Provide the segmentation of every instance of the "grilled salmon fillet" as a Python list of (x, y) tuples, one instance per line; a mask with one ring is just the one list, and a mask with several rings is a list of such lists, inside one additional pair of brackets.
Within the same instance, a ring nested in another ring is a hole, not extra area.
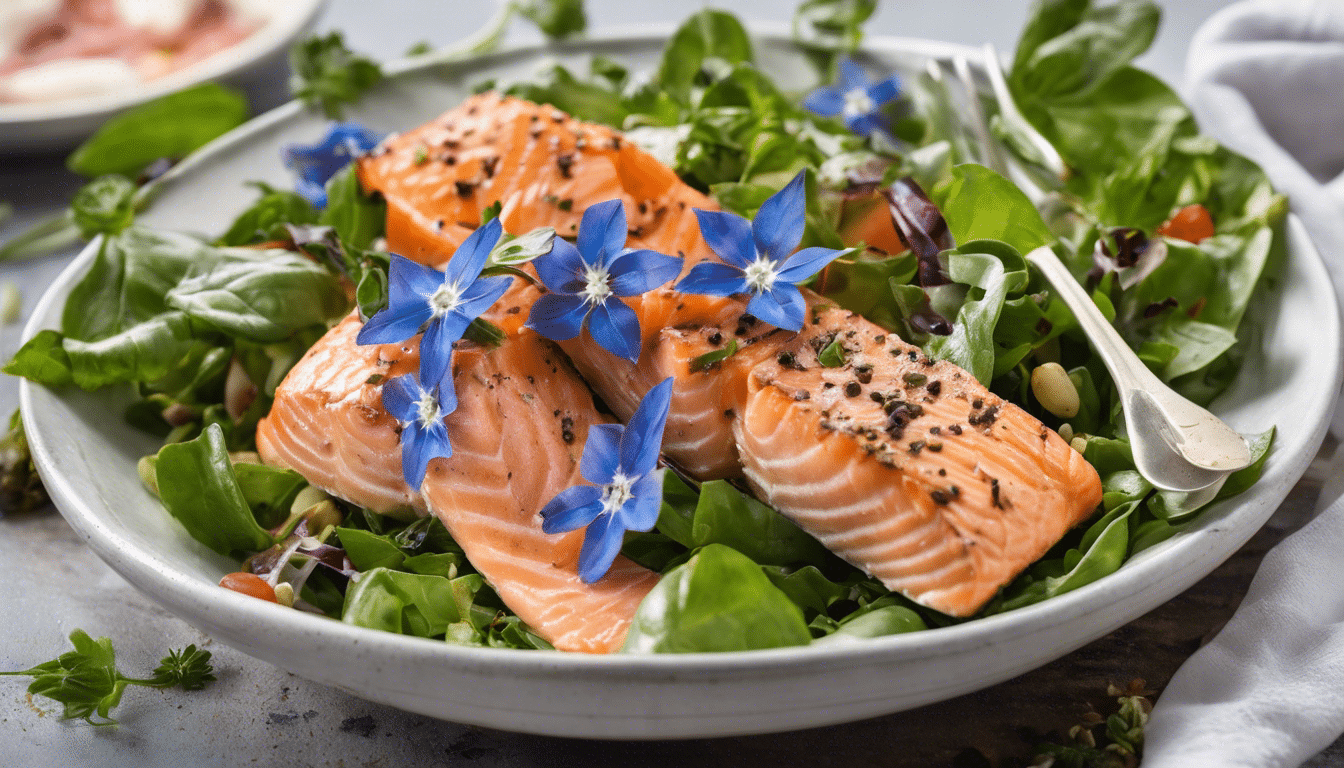
[[(741, 300), (681, 294), (667, 287), (624, 300), (640, 316), (643, 355), (633, 364), (609, 354), (585, 335), (560, 344), (584, 378), (620, 418), (628, 419), (648, 389), (670, 376), (676, 381), (663, 447), (665, 457), (699, 479), (744, 477), (760, 496), (848, 561), (915, 601), (954, 616), (969, 616), (1097, 506), (1102, 493), (1097, 472), (1051, 430), (950, 364), (931, 361), (891, 333), (806, 291), (809, 321), (800, 335), (781, 331), (745, 315)], [(390, 249), (427, 263), (440, 263), (475, 226), (481, 211), (498, 201), (506, 231), (520, 233), (542, 225), (572, 236), (586, 207), (610, 199), (622, 199), (629, 223), (629, 246), (683, 256), (687, 267), (714, 256), (700, 236), (694, 210), (718, 207), (609, 128), (578, 122), (552, 107), (486, 92), (384, 145), (360, 161), (359, 176), (366, 189), (383, 193), (389, 205), (387, 237)], [(847, 350), (845, 364), (828, 369), (817, 362), (818, 352), (838, 338)], [(702, 367), (697, 359), (735, 343), (736, 354)], [(526, 309), (530, 287), (513, 298)]]
[[(257, 445), (264, 462), (297, 470), (317, 486), (351, 502), (385, 512), (407, 506), (437, 515), (473, 564), (506, 603), (533, 630), (561, 650), (604, 653), (620, 648), (636, 608), (660, 576), (619, 556), (606, 577), (593, 585), (581, 582), (576, 566), (584, 532), (551, 535), (542, 533), (539, 510), (558, 492), (580, 482), (579, 461), (589, 425), (605, 421), (594, 409), (591, 394), (556, 347), (527, 329), (516, 329), (501, 347), (490, 349), (463, 343), (455, 354), (453, 368), (459, 407), (444, 419), (455, 451), (452, 457), (433, 459), (420, 492), (406, 486), (402, 473), (397, 422), (381, 406), (381, 381), (418, 369), (418, 338), (401, 345), (355, 345), (360, 319), (352, 314), (326, 334), (290, 372), (278, 389), (271, 414), (258, 425)], [(508, 294), (495, 307), (507, 314)]]

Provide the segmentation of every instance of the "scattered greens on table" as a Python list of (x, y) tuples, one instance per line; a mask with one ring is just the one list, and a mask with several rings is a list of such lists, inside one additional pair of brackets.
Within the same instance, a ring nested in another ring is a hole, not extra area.
[[(1095, 8), (1088, 0), (1045, 0), (1028, 23), (1006, 81), (1016, 110), (990, 110), (997, 146), (1034, 185), (1033, 196), (979, 164), (944, 81), (922, 76), (891, 104), (869, 104), (865, 124), (886, 126), (861, 138), (848, 130), (856, 114), (824, 118), (801, 107), (803, 94), (782, 91), (756, 66), (750, 39), (733, 15), (700, 11), (671, 37), (659, 68), (645, 79), (598, 55), (584, 75), (556, 65), (529, 82), (484, 84), (620, 128), (729, 210), (748, 216), (800, 171), (807, 170), (807, 225), (802, 246), (836, 247), (865, 209), (848, 188), (885, 189), (912, 249), (895, 256), (875, 251), (834, 263), (815, 289), (971, 373), (1066, 435), (1102, 475), (1103, 508), (1003, 590), (981, 615), (1036, 603), (1111, 574), (1131, 555), (1178, 532), (1197, 515), (1178, 495), (1157, 493), (1134, 469), (1113, 385), (1073, 318), (1021, 254), (1051, 243), (1153, 370), (1189, 398), (1204, 404), (1228, 386), (1255, 339), (1256, 287), (1282, 254), (1283, 203), (1256, 166), (1198, 134), (1189, 112), (1169, 88), (1128, 63), (1153, 39), (1158, 13), (1146, 0)], [(257, 184), (257, 200), (216, 243), (145, 228), (132, 222), (133, 186), (125, 176), (99, 179), (77, 198), (71, 223), (103, 237), (92, 271), (73, 289), (60, 331), (42, 331), (4, 369), (51, 386), (132, 385), (141, 396), (125, 417), (168, 443), (141, 464), (142, 478), (191, 534), (217, 552), (247, 559), (242, 569), (265, 577), (281, 602), (363, 626), (468, 644), (515, 648), (549, 647), (510, 613), (435, 517), (372, 514), (308, 487), (298, 474), (257, 464), (253, 432), (286, 372), (333, 321), (351, 308), (341, 280), (356, 286), (355, 303), (366, 318), (385, 304), (388, 256), (376, 249), (385, 213), (346, 170), (327, 182), (328, 206), (320, 211), (294, 193)], [(772, 509), (720, 480), (692, 488), (668, 472), (657, 528), (625, 539), (624, 555), (666, 575), (636, 615), (625, 650), (633, 652), (727, 651), (816, 643), (840, 643), (959, 622), (914, 604), (838, 559)], [(806, 0), (794, 27), (823, 85), (845, 72), (873, 3)], [(328, 38), (300, 51), (308, 92), (329, 110), (375, 80), (366, 64)], [(1066, 421), (1043, 409), (1030, 392), (1030, 371), (1046, 361), (1062, 364), (1079, 393), (1080, 412)], [(1217, 232), (1197, 244), (1155, 234), (1174, 212), (1193, 203), (1207, 208)], [(1219, 498), (1242, 492), (1258, 478), (1274, 436), (1253, 437), (1254, 465), (1231, 477)], [(573, 26), (575, 3), (528, 3), (523, 12)], [(1068, 167), (1062, 179), (1031, 145), (1035, 133), (1052, 143)], [(241, 372), (256, 388), (243, 397), (232, 383)]]
[(118, 705), (127, 685), (164, 689), (176, 687), (189, 691), (202, 689), (216, 680), (210, 660), (212, 654), (193, 645), (168, 652), (150, 678), (141, 679), (125, 677), (115, 665), (115, 652), (109, 639), (105, 637), (95, 640), (80, 628), (70, 633), (70, 640), (74, 648), (55, 659), (22, 671), (0, 672), (0, 675), (33, 677), (27, 692), (56, 700), (63, 705), (62, 719), (82, 719), (91, 725), (115, 725), (117, 721), (110, 717), (111, 710)]

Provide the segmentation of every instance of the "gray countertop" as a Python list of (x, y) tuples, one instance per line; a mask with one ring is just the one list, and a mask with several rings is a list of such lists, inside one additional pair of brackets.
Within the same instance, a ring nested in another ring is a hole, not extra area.
[[(368, 702), (289, 674), (214, 642), (134, 590), (87, 549), (58, 515), (51, 512), (0, 518), (0, 669), (23, 669), (66, 650), (66, 635), (76, 627), (114, 640), (120, 667), (129, 674), (148, 673), (168, 648), (194, 643), (212, 650), (219, 682), (202, 693), (129, 689), (116, 713), (121, 725), (106, 729), (60, 721), (57, 705), (24, 695), (24, 678), (0, 678), (0, 766), (227, 766), (248, 764), (300, 766), (579, 765), (599, 761), (620, 765), (930, 765), (1019, 765), (1035, 733), (1067, 729), (1091, 705), (1105, 699), (1105, 684), (1143, 676), (1159, 688), (1200, 640), (1233, 610), (1260, 557), (1289, 522), (1309, 506), (1315, 485), (1306, 480), (1289, 500), (1280, 518), (1218, 572), (1171, 604), (1052, 665), (984, 692), (923, 709), (853, 724), (773, 736), (663, 743), (592, 742), (516, 735), (432, 720)], [(319, 28), (344, 30), (349, 46), (378, 58), (392, 58), (420, 40), (443, 46), (479, 27), (494, 6), (491, 1), (332, 0)], [(1029, 7), (1027, 0), (907, 0), (883, 4), (868, 33), (942, 39), (1012, 49)], [(62, 169), (62, 155), (4, 156), (0, 146), (0, 199), (14, 204), (16, 216), (0, 230), (0, 240), (41, 215), (60, 208), (80, 182)], [(1163, 0), (1166, 17), (1157, 43), (1140, 62), (1169, 80), (1178, 80), (1188, 39), (1201, 21), (1229, 3), (1224, 0)], [(592, 29), (678, 21), (700, 4), (691, 2), (638, 3), (595, 0), (587, 3)], [(24, 316), (72, 253), (24, 264), (0, 266), (0, 281), (15, 281), (23, 292)], [(735, 0), (719, 4), (747, 18), (787, 22), (793, 5)], [(18, 346), (20, 324), (0, 326), (0, 352), (6, 359)], [(8, 414), (16, 405), (16, 381), (0, 376), (0, 412)], [(538, 39), (535, 31), (520, 23), (509, 32), (512, 40)], [(1339, 744), (1312, 763), (1335, 764)], [(964, 750), (975, 747), (990, 764)]]

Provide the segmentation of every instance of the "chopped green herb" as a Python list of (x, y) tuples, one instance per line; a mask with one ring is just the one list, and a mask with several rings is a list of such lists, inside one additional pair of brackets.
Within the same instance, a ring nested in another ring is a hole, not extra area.
[(696, 357), (689, 363), (689, 371), (698, 372), (724, 360), (738, 352), (738, 344), (736, 339), (730, 339), (727, 345), (723, 347)]
[(844, 347), (840, 338), (837, 337), (819, 353), (817, 358), (819, 363), (825, 367), (835, 368), (845, 365), (847, 358), (847, 352)]
[(170, 651), (150, 678), (140, 679), (126, 677), (115, 667), (115, 653), (110, 640), (106, 637), (95, 640), (80, 628), (69, 634), (74, 648), (55, 659), (23, 671), (0, 672), (0, 675), (27, 676), (34, 678), (28, 689), (29, 694), (45, 696), (65, 705), (61, 719), (82, 719), (92, 725), (113, 725), (117, 722), (110, 717), (111, 710), (118, 705), (127, 685), (157, 688), (179, 687), (185, 690), (199, 690), (215, 680), (210, 662), (211, 653), (191, 645), (179, 651)]

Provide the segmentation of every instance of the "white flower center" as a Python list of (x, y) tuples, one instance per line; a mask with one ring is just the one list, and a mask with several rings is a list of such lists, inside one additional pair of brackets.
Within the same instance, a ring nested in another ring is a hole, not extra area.
[(423, 392), (417, 403), (418, 421), (422, 427), (428, 427), (441, 419), (441, 412), (438, 401), (431, 392)]
[(779, 263), (762, 255), (758, 255), (754, 261), (746, 267), (744, 271), (746, 280), (754, 293), (764, 293), (771, 290), (777, 280)]
[(594, 306), (603, 304), (612, 292), (608, 278), (608, 272), (604, 267), (596, 266), (586, 266), (584, 274), (584, 280), (585, 284), (581, 294), (585, 302)]
[(463, 290), (455, 283), (442, 285), (429, 297), (428, 302), (435, 319), (443, 316), (455, 309), (462, 303)]
[(602, 501), (603, 507), (602, 514), (609, 514), (614, 513), (622, 507), (633, 497), (632, 488), (636, 478), (628, 477), (617, 470), (611, 483), (603, 487)]
[(876, 109), (876, 104), (869, 94), (866, 88), (858, 87), (844, 93), (844, 104), (842, 111), (843, 117), (853, 118), (872, 113)]

